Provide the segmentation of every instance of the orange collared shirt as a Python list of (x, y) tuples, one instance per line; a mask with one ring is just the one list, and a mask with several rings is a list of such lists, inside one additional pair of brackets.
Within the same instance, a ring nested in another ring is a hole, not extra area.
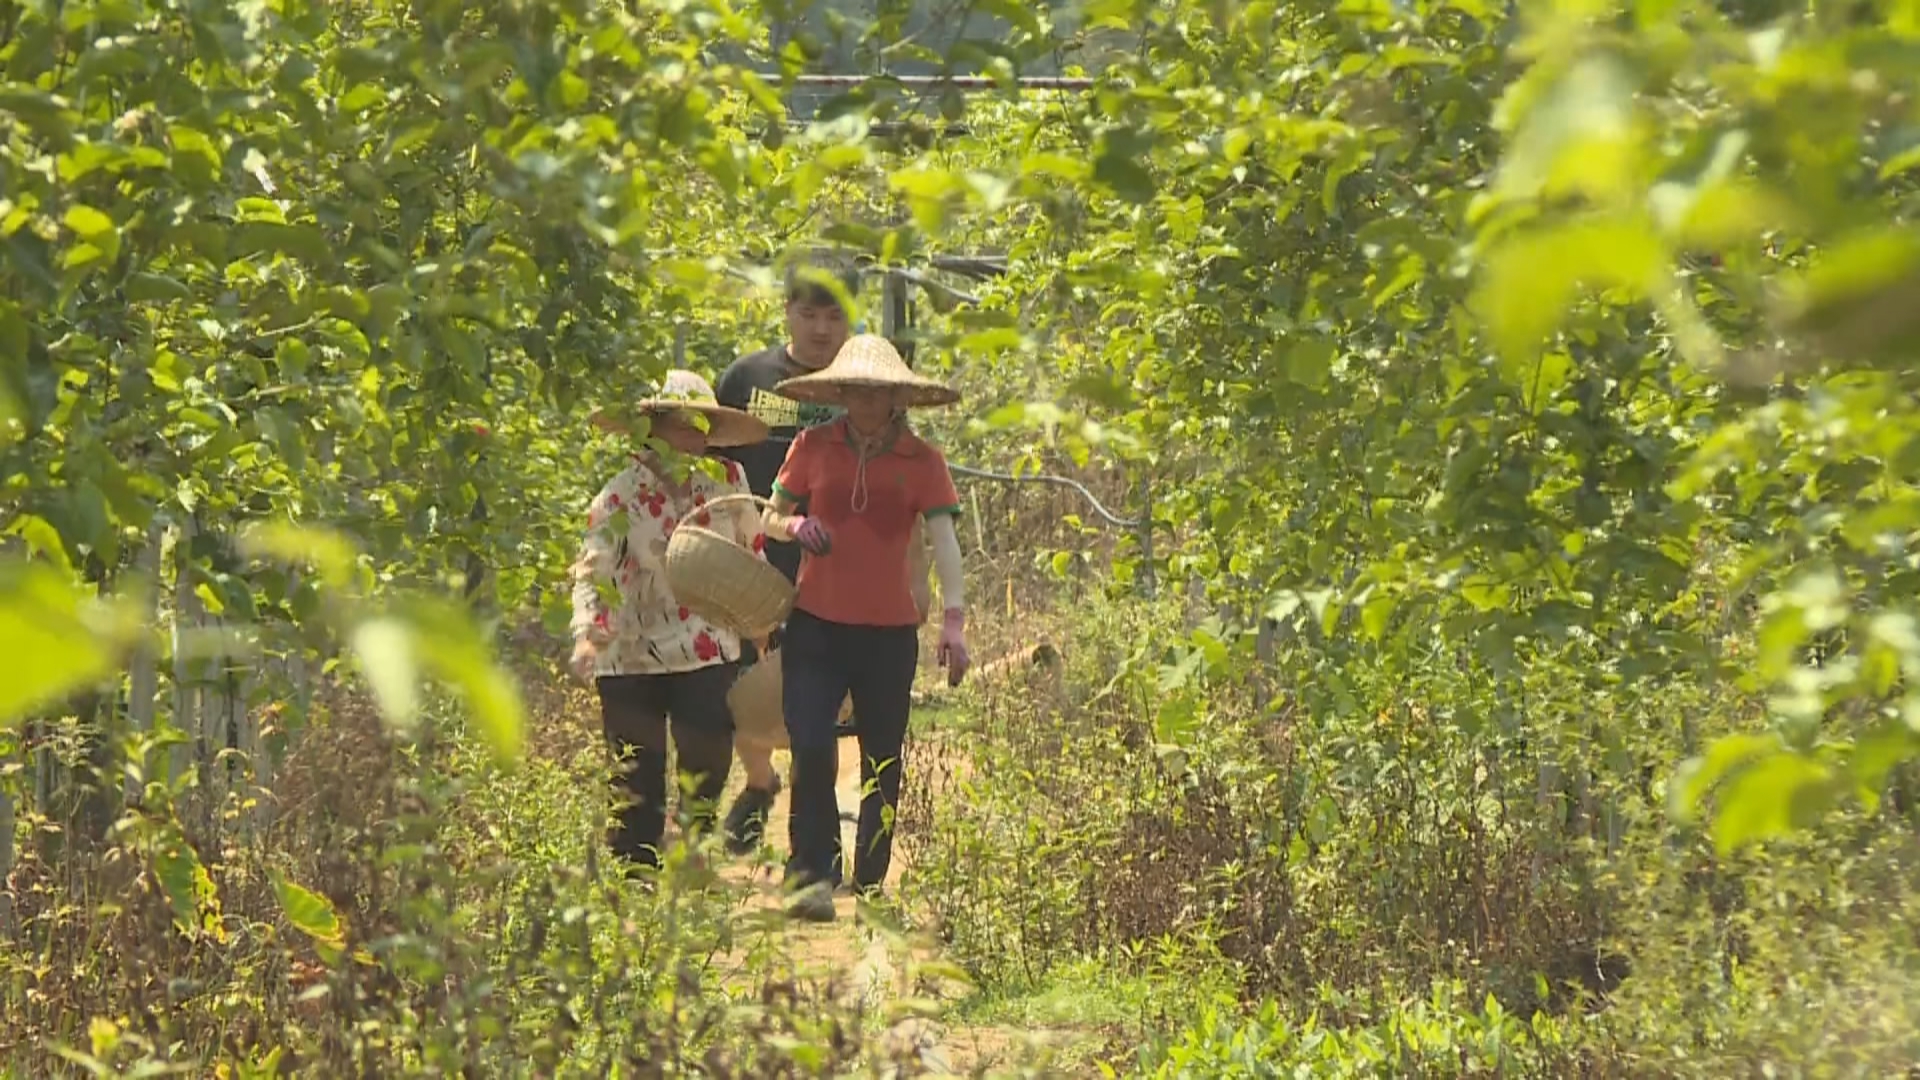
[(855, 484), (859, 462), (847, 422), (843, 419), (802, 431), (795, 439), (772, 487), (793, 501), (805, 500), (809, 515), (820, 520), (832, 539), (827, 556), (804, 555), (799, 571), (795, 607), (824, 620), (845, 624), (875, 626), (916, 626), (922, 621), (909, 584), (909, 546), (917, 519), (937, 513), (959, 514), (959, 498), (941, 452), (910, 432), (902, 431), (888, 448), (866, 463), (865, 507), (854, 510)]

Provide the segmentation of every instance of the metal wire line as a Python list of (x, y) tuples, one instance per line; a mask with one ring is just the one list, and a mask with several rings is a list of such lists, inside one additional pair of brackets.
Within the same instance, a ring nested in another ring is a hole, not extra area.
[(1141, 519), (1123, 519), (1113, 514), (1082, 484), (1069, 478), (1048, 474), (1015, 475), (978, 469), (949, 462), (949, 470), (955, 474), (1003, 482), (1033, 482), (1048, 483), (1073, 489), (1081, 495), (1100, 517), (1116, 527), (1132, 530), (1140, 528), (1144, 523)]

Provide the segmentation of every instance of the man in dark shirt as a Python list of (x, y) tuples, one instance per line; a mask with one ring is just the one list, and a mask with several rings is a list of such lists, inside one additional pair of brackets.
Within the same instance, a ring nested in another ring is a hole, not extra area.
[[(848, 338), (850, 329), (847, 316), (830, 289), (809, 276), (808, 271), (833, 275), (850, 296), (858, 291), (858, 275), (849, 267), (820, 262), (796, 263), (787, 273), (785, 315), (787, 342), (736, 359), (721, 375), (714, 390), (719, 404), (747, 411), (770, 426), (771, 436), (761, 443), (717, 451), (742, 464), (751, 492), (770, 499), (772, 484), (793, 440), (801, 430), (835, 418), (841, 410), (833, 407), (803, 404), (773, 392), (780, 381), (828, 366)], [(757, 846), (779, 784), (771, 763), (771, 750), (735, 743), (748, 783), (727, 815), (726, 828), (731, 849), (741, 854)], [(768, 537), (766, 557), (791, 580), (796, 580), (802, 550), (793, 542), (776, 542)], [(777, 630), (769, 645), (779, 644)]]

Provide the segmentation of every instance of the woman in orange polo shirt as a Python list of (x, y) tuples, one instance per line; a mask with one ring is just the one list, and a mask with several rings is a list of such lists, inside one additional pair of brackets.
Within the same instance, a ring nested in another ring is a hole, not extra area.
[[(803, 551), (794, 610), (787, 623), (781, 655), (785, 719), (792, 748), (789, 881), (796, 892), (791, 910), (799, 918), (826, 922), (835, 916), (831, 893), (841, 881), (835, 723), (842, 701), (851, 692), (862, 758), (864, 798), (859, 812), (853, 874), (856, 891), (871, 895), (883, 884), (890, 864), (893, 820), (901, 783), (901, 758), (919, 653), (918, 626), (923, 619), (910, 582), (910, 544), (916, 520), (924, 520), (944, 607), (938, 657), (956, 686), (968, 668), (959, 548), (954, 526), (960, 503), (943, 455), (905, 425), (906, 407), (947, 405), (959, 400), (955, 390), (912, 373), (886, 339), (871, 334), (851, 337), (824, 370), (782, 381), (777, 391), (795, 400), (843, 406), (845, 417), (801, 432), (789, 448), (764, 519), (769, 534), (793, 539)], [(808, 514), (793, 514), (804, 499)]]

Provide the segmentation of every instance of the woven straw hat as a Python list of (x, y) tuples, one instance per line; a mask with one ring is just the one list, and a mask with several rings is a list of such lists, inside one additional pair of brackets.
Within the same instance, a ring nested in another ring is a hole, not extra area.
[(956, 403), (961, 394), (942, 383), (917, 375), (905, 364), (892, 344), (881, 335), (861, 334), (849, 338), (829, 365), (819, 371), (787, 379), (778, 384), (776, 392), (795, 401), (833, 405), (844, 404), (844, 389), (857, 386), (893, 389), (905, 406), (941, 406)]
[(596, 410), (590, 420), (605, 430), (623, 433), (630, 432), (630, 417), (671, 412), (692, 412), (705, 417), (709, 425), (706, 435), (708, 445), (716, 447), (743, 446), (765, 441), (770, 435), (769, 425), (745, 412), (718, 404), (714, 390), (705, 378), (690, 370), (676, 369), (668, 372), (655, 396), (640, 401), (625, 409)]

